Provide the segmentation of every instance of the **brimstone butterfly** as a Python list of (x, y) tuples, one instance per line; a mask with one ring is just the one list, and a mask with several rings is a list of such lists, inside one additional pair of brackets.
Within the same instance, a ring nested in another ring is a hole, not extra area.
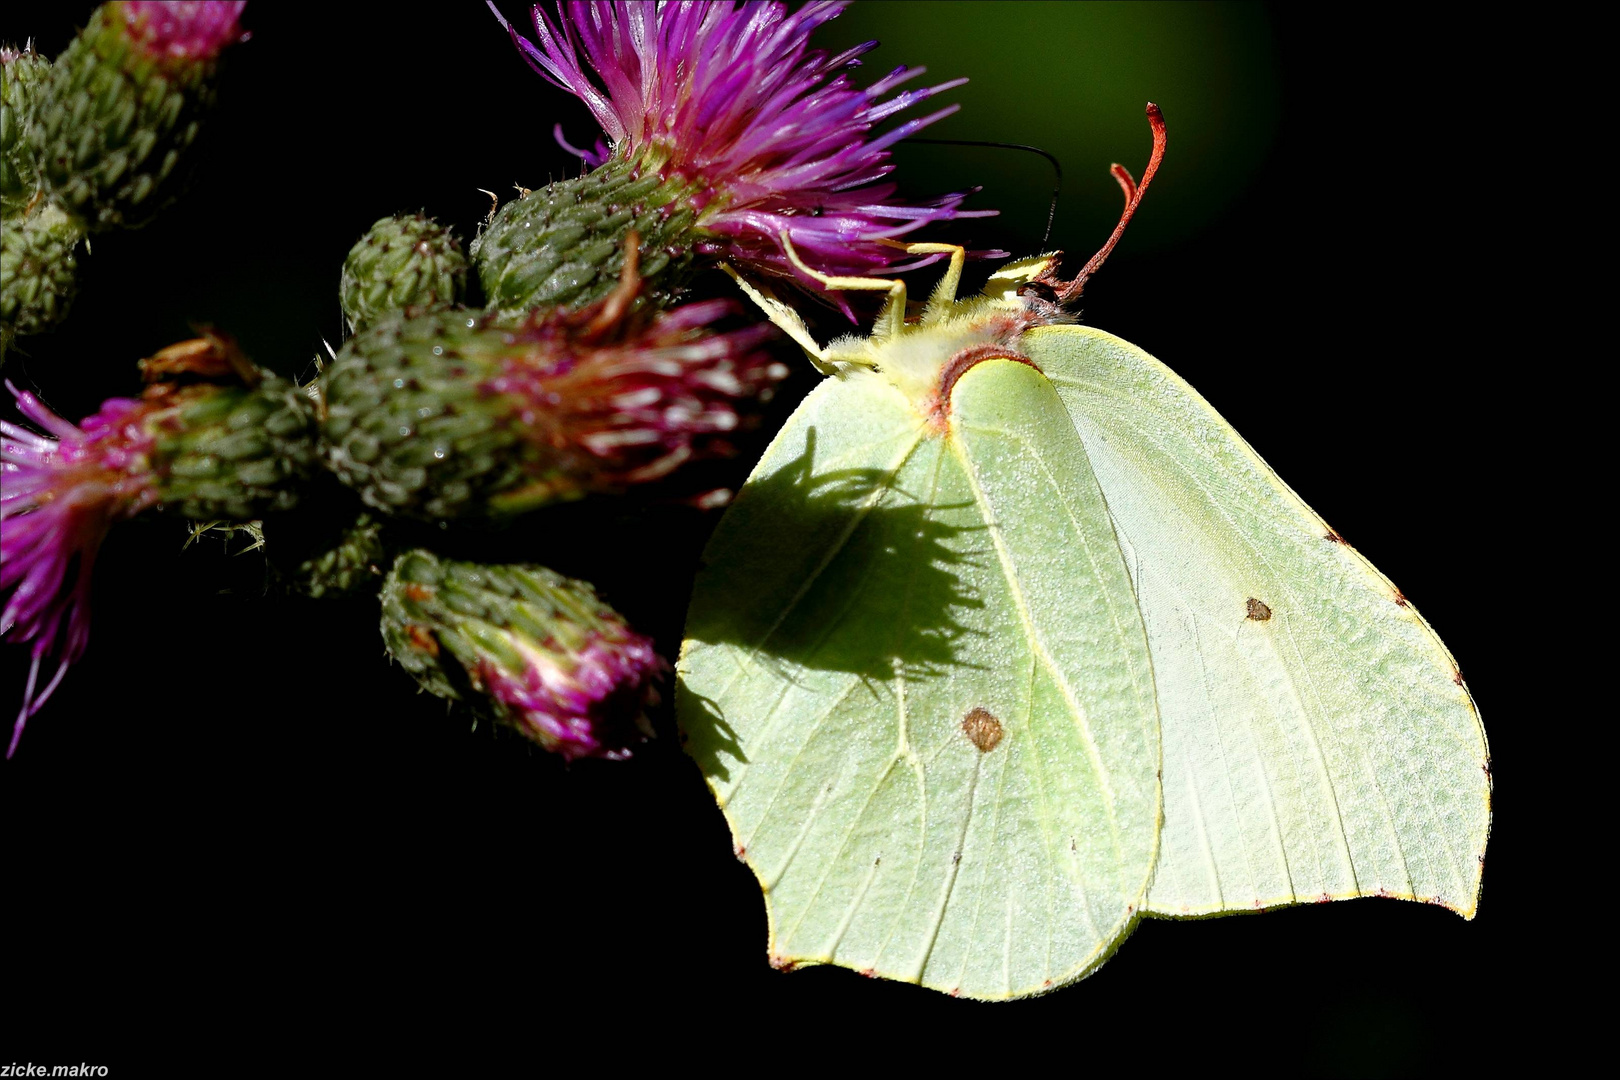
[(1473, 916), (1490, 819), (1488, 753), (1477, 714), (1454, 660), (1402, 594), (1315, 515), (1186, 382), (1135, 346), (1067, 319), (1062, 310), (1118, 239), (1163, 153), (1163, 126), (1152, 106), (1156, 153), (1140, 188), (1116, 168), (1128, 205), (1113, 238), (1072, 282), (1058, 280), (1053, 255), (1015, 262), (994, 273), (981, 297), (956, 300), (963, 252), (954, 248), (950, 268), (916, 321), (905, 320), (905, 287), (895, 282), (872, 335), (818, 346), (790, 307), (746, 283), (741, 284), (830, 376), (808, 396), (769, 447), (713, 535), (695, 588), (679, 670), (678, 713), (688, 742), (767, 897), (773, 964), (832, 963), (973, 998), (1023, 997), (1081, 978), (1103, 962), (1143, 916), (1200, 916), (1375, 894), (1424, 900)]

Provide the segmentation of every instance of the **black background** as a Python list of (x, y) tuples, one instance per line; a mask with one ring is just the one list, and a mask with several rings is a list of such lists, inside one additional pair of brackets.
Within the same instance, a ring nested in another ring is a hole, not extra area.
[[(1409, 595), (1457, 655), (1487, 722), (1496, 769), (1496, 822), (1478, 917), (1470, 924), (1441, 909), (1377, 899), (1193, 923), (1149, 921), (1089, 980), (1038, 1000), (984, 1007), (827, 968), (782, 975), (766, 967), (764, 905), (709, 795), (660, 712), (664, 737), (627, 763), (564, 763), (452, 715), (384, 661), (372, 603), (303, 603), (265, 595), (262, 559), (227, 555), (218, 539), (181, 554), (185, 523), (160, 517), (119, 528), (101, 555), (92, 646), (0, 771), (0, 960), (7, 1061), (86, 1060), (115, 1066), (113, 1075), (204, 1075), (319, 1053), (328, 1061), (406, 1069), (448, 1049), (473, 1073), (497, 1058), (542, 1068), (562, 1045), (617, 1059), (639, 1047), (703, 1069), (850, 1062), (869, 1044), (917, 1062), (987, 1050), (1015, 1069), (1043, 1051), (1082, 1070), (1111, 1053), (1146, 1067), (1229, 1064), (1257, 1074), (1397, 1075), (1483, 1065), (1528, 1039), (1555, 1053), (1563, 1036), (1529, 1016), (1573, 993), (1540, 967), (1552, 781), (1536, 743), (1547, 706), (1534, 687), (1515, 562), (1531, 556), (1497, 534), (1533, 511), (1523, 415), (1537, 406), (1501, 377), (1504, 363), (1537, 368), (1539, 331), (1510, 291), (1544, 187), (1512, 147), (1535, 147), (1537, 124), (1476, 27), (1390, 11), (1332, 15), (1261, 11), (1275, 60), (1276, 132), (1241, 192), (1198, 228), (1133, 249), (1131, 235), (1087, 293), (1086, 320), (1149, 348), (1197, 386), (1298, 492)], [(489, 202), (474, 189), (537, 186), (574, 168), (549, 135), (558, 118), (581, 136), (584, 112), (527, 70), (481, 5), (435, 11), (251, 5), (192, 192), (144, 231), (97, 236), (69, 322), (7, 361), (6, 374), (73, 419), (137, 387), (132, 362), (210, 320), (236, 333), (261, 364), (305, 377), (322, 338), (338, 344), (337, 272), (346, 249), (379, 215), (424, 208), (468, 236)], [(538, 560), (589, 579), (673, 658), (694, 564), (714, 517), (670, 503), (570, 507), (501, 534), (446, 537), (457, 553)], [(2, 35), (58, 52), (86, 10), (8, 8)], [(1039, 206), (1015, 227), (976, 222), (949, 235), (1023, 254), (1039, 245)], [(1146, 124), (1137, 141), (1064, 166), (1073, 174), (1146, 159)], [(1103, 239), (1063, 225), (1095, 218), (1064, 206), (1054, 244), (1084, 256)], [(1167, 102), (1172, 150), (1143, 215), (1176, 198), (1176, 114)], [(25, 650), (6, 647), (0, 701), (20, 698)], [(798, 371), (771, 426), (814, 381), (786, 348)], [(891, 36), (873, 70), (916, 58)], [(927, 171), (910, 176), (900, 174), (917, 196), (938, 191)], [(1031, 74), (992, 67), (977, 80)], [(747, 454), (722, 479), (740, 482)]]

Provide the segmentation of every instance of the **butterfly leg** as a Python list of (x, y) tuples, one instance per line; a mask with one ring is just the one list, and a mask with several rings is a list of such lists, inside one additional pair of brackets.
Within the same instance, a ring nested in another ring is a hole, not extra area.
[(929, 299), (928, 306), (930, 310), (947, 311), (955, 302), (965, 262), (965, 248), (959, 245), (927, 242), (919, 243), (904, 243), (893, 241), (881, 241), (887, 246), (895, 247), (909, 254), (948, 254), (950, 258), (946, 272), (939, 281)]
[(897, 335), (904, 329), (907, 290), (904, 282), (897, 279), (889, 279), (827, 275), (808, 266), (799, 256), (788, 233), (784, 230), (778, 236), (790, 265), (828, 290), (865, 291), (887, 291), (888, 297), (882, 310), (875, 321), (872, 336), (875, 340)]
[(767, 289), (750, 284), (740, 273), (727, 263), (721, 263), (721, 269), (730, 276), (752, 301), (764, 311), (769, 320), (803, 348), (815, 367), (824, 374), (834, 374), (837, 367), (828, 360), (826, 349), (815, 342), (803, 320), (795, 310), (783, 302)]

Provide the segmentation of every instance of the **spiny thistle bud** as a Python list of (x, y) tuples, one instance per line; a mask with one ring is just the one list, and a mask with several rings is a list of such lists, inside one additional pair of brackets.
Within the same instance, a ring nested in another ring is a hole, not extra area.
[(252, 364), (228, 336), (209, 331), (202, 337), (173, 345), (140, 362), (141, 374), (150, 383), (142, 398), (158, 410), (147, 423), (154, 436), (154, 463), (161, 477), (160, 502), (189, 517), (201, 520), (249, 521), (294, 507), (318, 459), (316, 406), (299, 387)]
[(38, 89), (30, 139), (44, 183), (67, 208), (83, 217), (92, 229), (144, 224), (172, 195), (178, 178), (177, 166), (196, 137), (202, 118), (214, 100), (213, 80), (222, 49), (244, 37), (237, 21), (246, 0), (161, 3), (151, 0), (126, 0), (97, 7), (88, 25), (53, 64), (49, 76)]
[(340, 301), (351, 330), (358, 332), (384, 314), (410, 306), (425, 308), (459, 304), (464, 297), (467, 261), (455, 236), (427, 217), (417, 214), (382, 218), (352, 247), (344, 263), (340, 285)]
[(156, 437), (154, 460), (161, 472), (161, 501), (187, 517), (203, 520), (247, 521), (291, 508), (298, 502), (301, 481), (308, 477), (317, 459), (315, 408), (292, 382), (269, 375), (255, 386), (165, 385), (149, 388), (146, 399), (165, 410), (150, 423)]
[(21, 50), (0, 47), (0, 209), (7, 220), (25, 211), (39, 187), (38, 173), (26, 134), (32, 118), (37, 86), (47, 75), (51, 63), (30, 48)]
[[(529, 193), (498, 212), (471, 248), (490, 306), (511, 312), (543, 304), (580, 304), (608, 294), (618, 273), (624, 236), (635, 230), (655, 302), (677, 289), (694, 258), (730, 260), (752, 271), (796, 280), (822, 292), (801, 266), (832, 275), (890, 274), (935, 260), (910, 258), (892, 241), (932, 222), (986, 214), (960, 210), (964, 192), (918, 205), (895, 201), (895, 185), (876, 182), (892, 171), (888, 147), (955, 110), (949, 107), (877, 135), (875, 129), (892, 116), (965, 80), (884, 96), (924, 70), (900, 68), (865, 89), (854, 86), (848, 72), (876, 41), (835, 56), (808, 47), (809, 33), (841, 12), (844, 3), (811, 2), (789, 14), (785, 5), (599, 3), (558, 3), (555, 24), (540, 5), (532, 8), (537, 43), (523, 38), (496, 13), (531, 66), (549, 81), (582, 99), (612, 143), (574, 151), (594, 172)], [(804, 261), (795, 266), (787, 241)]]
[[(111, 525), (155, 506), (168, 507), (195, 519), (248, 521), (291, 506), (314, 457), (314, 407), (292, 384), (253, 368), (224, 337), (212, 336), (168, 348), (141, 363), (147, 378), (168, 380), (238, 374), (245, 382), (232, 385), (162, 381), (148, 387), (139, 399), (111, 399), (77, 427), (59, 417), (33, 395), (6, 383), (24, 417), (48, 434), (0, 421), (0, 454), (5, 482), (0, 497), (0, 590), (11, 594), (0, 616), (0, 634), (32, 644), (34, 664), (12, 742), (13, 750), (27, 718), (41, 707), (88, 643), (90, 582), (95, 558)], [(58, 670), (43, 690), (35, 693), (39, 665), (46, 656), (57, 660)]]
[(633, 231), (640, 238), (641, 272), (648, 285), (647, 297), (660, 307), (672, 302), (694, 260), (692, 230), (696, 214), (681, 202), (691, 193), (681, 180), (667, 181), (656, 172), (643, 176), (634, 165), (616, 161), (580, 177), (555, 182), (502, 206), (471, 245), (489, 306), (511, 316), (537, 307), (588, 303), (602, 298), (612, 287), (622, 268), (623, 237)]
[(387, 511), (434, 519), (471, 515), (503, 516), (591, 493), (616, 491), (664, 476), (689, 459), (731, 453), (730, 437), (748, 423), (786, 369), (756, 349), (771, 331), (759, 326), (726, 333), (710, 332), (708, 325), (736, 307), (729, 300), (692, 304), (657, 315), (631, 310), (638, 289), (633, 257), (615, 294), (581, 310), (538, 311), (515, 325), (492, 315), (451, 312), (393, 315), (349, 340), (323, 378), (326, 409), (322, 435), (329, 466), (370, 505)]
[(49, 199), (43, 199), (28, 213), (19, 217), (7, 216), (0, 226), (0, 360), (15, 336), (37, 334), (49, 329), (65, 317), (76, 291), (77, 262), (74, 250), (85, 235), (81, 224)]
[(644, 710), (658, 701), (655, 682), (665, 667), (649, 639), (635, 632), (585, 584), (535, 565), (483, 565), (445, 560), (419, 548), (401, 555), (388, 577), (382, 595), (382, 633), (390, 654), (428, 691), (444, 698), (464, 699), (470, 692), (481, 695), (496, 717), (545, 748), (570, 760), (582, 757), (617, 759), (629, 756), (631, 746), (654, 734)]
[(336, 597), (357, 593), (368, 587), (374, 592), (380, 584), (387, 555), (382, 538), (382, 524), (366, 513), (362, 513), (341, 534), (336, 543), (318, 554), (299, 563), (290, 580), (291, 589), (313, 598)]

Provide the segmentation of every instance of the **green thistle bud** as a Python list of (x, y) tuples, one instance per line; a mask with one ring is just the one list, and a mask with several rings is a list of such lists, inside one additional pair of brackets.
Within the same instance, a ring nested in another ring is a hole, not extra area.
[(465, 313), (443, 312), (424, 315), (393, 313), (348, 341), (321, 378), (326, 410), (321, 434), (328, 462), (340, 479), (360, 493), (367, 504), (391, 511), (441, 519), (476, 511), (489, 497), (522, 484), (521, 437), (499, 402), (487, 401), (480, 384), (498, 370), (499, 338), (489, 341), (478, 333), (480, 318)]
[(81, 224), (49, 199), (35, 206), (33, 212), (21, 217), (7, 216), (0, 228), (0, 357), (14, 336), (37, 334), (49, 329), (65, 317), (76, 290), (76, 247), (84, 235)]
[(37, 85), (47, 76), (51, 63), (30, 48), (17, 50), (0, 47), (0, 208), (7, 219), (24, 212), (39, 187), (38, 174), (27, 133), (32, 118)]
[(143, 427), (153, 440), (148, 454), (161, 504), (197, 520), (249, 521), (295, 506), (318, 460), (316, 406), (299, 387), (250, 363), (228, 337), (213, 334), (171, 346), (140, 362), (143, 375), (150, 383), (141, 399), (148, 416)]
[(237, 22), (242, 3), (165, 4), (127, 0), (97, 7), (85, 29), (55, 61), (46, 80), (38, 87), (29, 138), (44, 182), (66, 208), (84, 218), (92, 230), (143, 224), (173, 195), (179, 178), (178, 165), (197, 136), (202, 118), (214, 102), (213, 81), (220, 51), (243, 36)]
[(618, 294), (585, 309), (539, 312), (517, 324), (464, 312), (391, 314), (348, 341), (322, 379), (327, 409), (322, 434), (329, 466), (369, 504), (392, 513), (439, 519), (468, 515), (503, 516), (595, 492), (613, 492), (663, 476), (689, 458), (730, 452), (729, 437), (747, 423), (785, 369), (755, 349), (769, 331), (758, 328), (714, 334), (706, 326), (734, 308), (727, 300), (690, 305), (655, 315), (630, 311), (637, 290), (632, 260)]
[(389, 575), (382, 593), (382, 633), (389, 652), (429, 693), (461, 701), (470, 697), (531, 740), (571, 760), (579, 757), (624, 758), (630, 746), (654, 734), (644, 711), (658, 700), (654, 683), (665, 667), (648, 638), (634, 632), (587, 584), (532, 565), (483, 565), (445, 560), (419, 548), (401, 555)]
[(421, 214), (382, 218), (352, 247), (344, 263), (340, 285), (340, 301), (351, 330), (358, 332), (384, 314), (410, 306), (427, 308), (458, 304), (464, 299), (467, 260), (453, 234)]
[(161, 501), (187, 516), (202, 520), (254, 520), (272, 512), (290, 510), (298, 500), (300, 483), (308, 477), (316, 460), (314, 405), (293, 383), (270, 375), (255, 387), (197, 385), (174, 390), (167, 402), (170, 407), (157, 429), (152, 461), (162, 474)]
[(488, 306), (511, 316), (541, 306), (582, 305), (601, 300), (615, 288), (625, 261), (625, 238), (633, 232), (640, 238), (640, 275), (649, 287), (649, 299), (664, 307), (682, 285), (692, 262), (690, 230), (696, 216), (685, 197), (693, 193), (681, 178), (667, 182), (655, 171), (642, 176), (629, 164), (613, 163), (581, 177), (555, 182), (502, 206), (471, 245)]
[(381, 582), (382, 570), (388, 559), (382, 539), (382, 524), (363, 512), (345, 529), (335, 544), (311, 558), (301, 561), (292, 577), (292, 589), (314, 598), (346, 596), (370, 587), (374, 592)]

